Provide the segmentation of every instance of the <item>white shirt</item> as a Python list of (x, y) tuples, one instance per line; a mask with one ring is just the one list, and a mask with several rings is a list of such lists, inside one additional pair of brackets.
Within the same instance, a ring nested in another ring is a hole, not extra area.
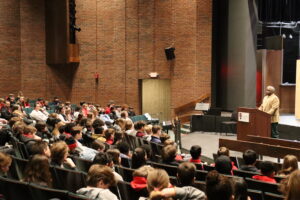
[(45, 123), (48, 117), (46, 114), (40, 111), (33, 110), (30, 114), (30, 117), (35, 120), (40, 121), (44, 121)]

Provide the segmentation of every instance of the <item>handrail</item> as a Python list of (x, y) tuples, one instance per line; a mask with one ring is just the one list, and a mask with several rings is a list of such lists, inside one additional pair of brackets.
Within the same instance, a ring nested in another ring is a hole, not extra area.
[(201, 96), (201, 97), (195, 100), (180, 106), (175, 108), (174, 109), (175, 116), (177, 116), (185, 113), (188, 112), (195, 110), (195, 105), (198, 103), (202, 102), (206, 100), (209, 100), (210, 96), (211, 95), (207, 93), (202, 95)]

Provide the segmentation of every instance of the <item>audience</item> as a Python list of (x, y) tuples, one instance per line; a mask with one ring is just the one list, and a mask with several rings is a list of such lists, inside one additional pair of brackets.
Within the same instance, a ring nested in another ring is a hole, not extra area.
[[(220, 147), (217, 152), (217, 155), (218, 157), (223, 155), (229, 157), (230, 157), (229, 153), (229, 149), (225, 147)], [(235, 166), (234, 162), (231, 162), (232, 166), (232, 170), (234, 170), (239, 169)]]
[(179, 186), (193, 186), (195, 179), (196, 171), (196, 167), (193, 163), (187, 162), (183, 162), (178, 166), (177, 173), (177, 178), (179, 182)]
[(12, 160), (11, 156), (5, 153), (1, 152), (0, 153), (0, 176), (6, 177), (12, 162)]
[(140, 121), (139, 121), (135, 123), (134, 126), (134, 127), (136, 131), (136, 137), (144, 137), (145, 135), (145, 133), (144, 128), (146, 124), (144, 123), (146, 122)]
[(161, 133), (161, 127), (157, 125), (155, 125), (152, 127), (152, 131), (151, 142), (157, 143), (161, 143), (160, 137)]
[(136, 169), (145, 165), (146, 165), (147, 161), (147, 155), (144, 149), (140, 147), (139, 147), (135, 149), (132, 154), (132, 158), (131, 163), (132, 161), (131, 167), (132, 169)]
[(248, 190), (247, 192), (248, 187), (246, 181), (242, 178), (234, 178), (233, 181), (234, 196), (234, 200), (251, 200), (251, 199), (248, 195)]
[(177, 150), (175, 146), (173, 145), (168, 145), (164, 147), (163, 146), (162, 153), (162, 163), (171, 165), (178, 166), (178, 162), (176, 162), (175, 157), (176, 159)]
[(298, 170), (298, 160), (296, 156), (292, 155), (286, 155), (284, 158), (282, 168), (278, 173), (278, 175), (285, 177), (292, 173), (293, 171)]
[(114, 185), (116, 184), (112, 170), (112, 169), (107, 166), (103, 166), (96, 164), (92, 165), (88, 172), (86, 181), (87, 183), (87, 187), (79, 189), (77, 192), (78, 194), (86, 196), (91, 199), (98, 200), (118, 200), (117, 196), (110, 191), (109, 187)]
[(275, 183), (276, 183), (276, 180), (274, 178), (275, 173), (275, 169), (273, 163), (269, 161), (263, 161), (260, 165), (260, 167), (261, 175), (256, 175), (252, 177), (254, 179), (266, 182)]
[(232, 165), (231, 161), (229, 157), (224, 155), (222, 155), (218, 157), (215, 162), (215, 167), (216, 171), (217, 171), (222, 174), (233, 175), (232, 170)]
[(38, 141), (31, 145), (31, 146), (29, 150), (29, 153), (33, 156), (37, 154), (46, 156), (49, 160), (51, 157), (51, 152), (47, 142), (43, 141)]
[(256, 164), (257, 156), (256, 152), (250, 149), (246, 150), (243, 154), (243, 159), (245, 163), (245, 164), (240, 167), (241, 170), (254, 172), (258, 172), (258, 170), (255, 165)]
[(200, 164), (201, 162), (201, 152), (202, 150), (200, 146), (198, 145), (193, 145), (190, 149), (190, 154), (192, 158), (189, 161), (196, 164)]
[(287, 188), (286, 196), (285, 200), (296, 200), (300, 199), (300, 171), (298, 170), (296, 170), (290, 174), (287, 184)]
[(223, 175), (220, 174), (216, 171), (214, 170), (209, 172), (206, 178), (206, 190), (207, 200), (231, 200), (233, 199), (233, 195), (234, 193), (232, 183), (228, 178)]
[(147, 183), (147, 177), (149, 173), (150, 172), (154, 170), (155, 169), (150, 166), (145, 165), (135, 170), (132, 175), (133, 177), (133, 179), (130, 184), (131, 184), (131, 186), (135, 191), (139, 193), (139, 196), (148, 196)]
[(76, 167), (76, 166), (73, 161), (69, 158), (68, 157), (69, 153), (68, 155), (69, 148), (67, 144), (63, 141), (60, 141), (53, 144), (52, 145), (50, 149), (51, 151), (51, 165), (64, 168), (68, 168), (75, 169)]

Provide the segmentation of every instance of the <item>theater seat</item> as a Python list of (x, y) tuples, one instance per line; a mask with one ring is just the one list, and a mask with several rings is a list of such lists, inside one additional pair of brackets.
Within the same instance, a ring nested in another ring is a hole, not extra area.
[(284, 200), (285, 197), (282, 195), (275, 194), (267, 192), (265, 193), (264, 194), (264, 199), (267, 200)]
[(249, 189), (260, 190), (264, 192), (268, 192), (276, 194), (280, 194), (282, 193), (278, 191), (279, 184), (270, 183), (257, 180), (256, 180), (249, 178), (245, 178), (246, 181)]
[(253, 200), (264, 200), (263, 197), (263, 192), (258, 190), (256, 190), (248, 189), (247, 192), (249, 197)]
[(38, 185), (30, 183), (30, 190), (33, 198), (31, 199), (34, 200), (40, 200), (44, 199), (46, 200), (54, 198), (62, 200), (68, 200), (68, 191), (64, 190), (60, 190), (51, 188), (45, 187)]
[(2, 177), (0, 175), (0, 194), (3, 194), (7, 200), (17, 200), (32, 199), (31, 192), (29, 188), (29, 183)]

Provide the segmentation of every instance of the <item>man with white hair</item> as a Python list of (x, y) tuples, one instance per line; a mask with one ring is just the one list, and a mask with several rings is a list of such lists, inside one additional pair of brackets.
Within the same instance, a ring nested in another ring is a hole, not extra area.
[(272, 86), (268, 86), (266, 89), (266, 96), (265, 96), (261, 105), (259, 108), (259, 110), (260, 110), (267, 113), (271, 115), (271, 137), (274, 138), (278, 138), (279, 136), (278, 128), (279, 116), (279, 108), (280, 102), (278, 97), (274, 94), (275, 92), (275, 88)]

